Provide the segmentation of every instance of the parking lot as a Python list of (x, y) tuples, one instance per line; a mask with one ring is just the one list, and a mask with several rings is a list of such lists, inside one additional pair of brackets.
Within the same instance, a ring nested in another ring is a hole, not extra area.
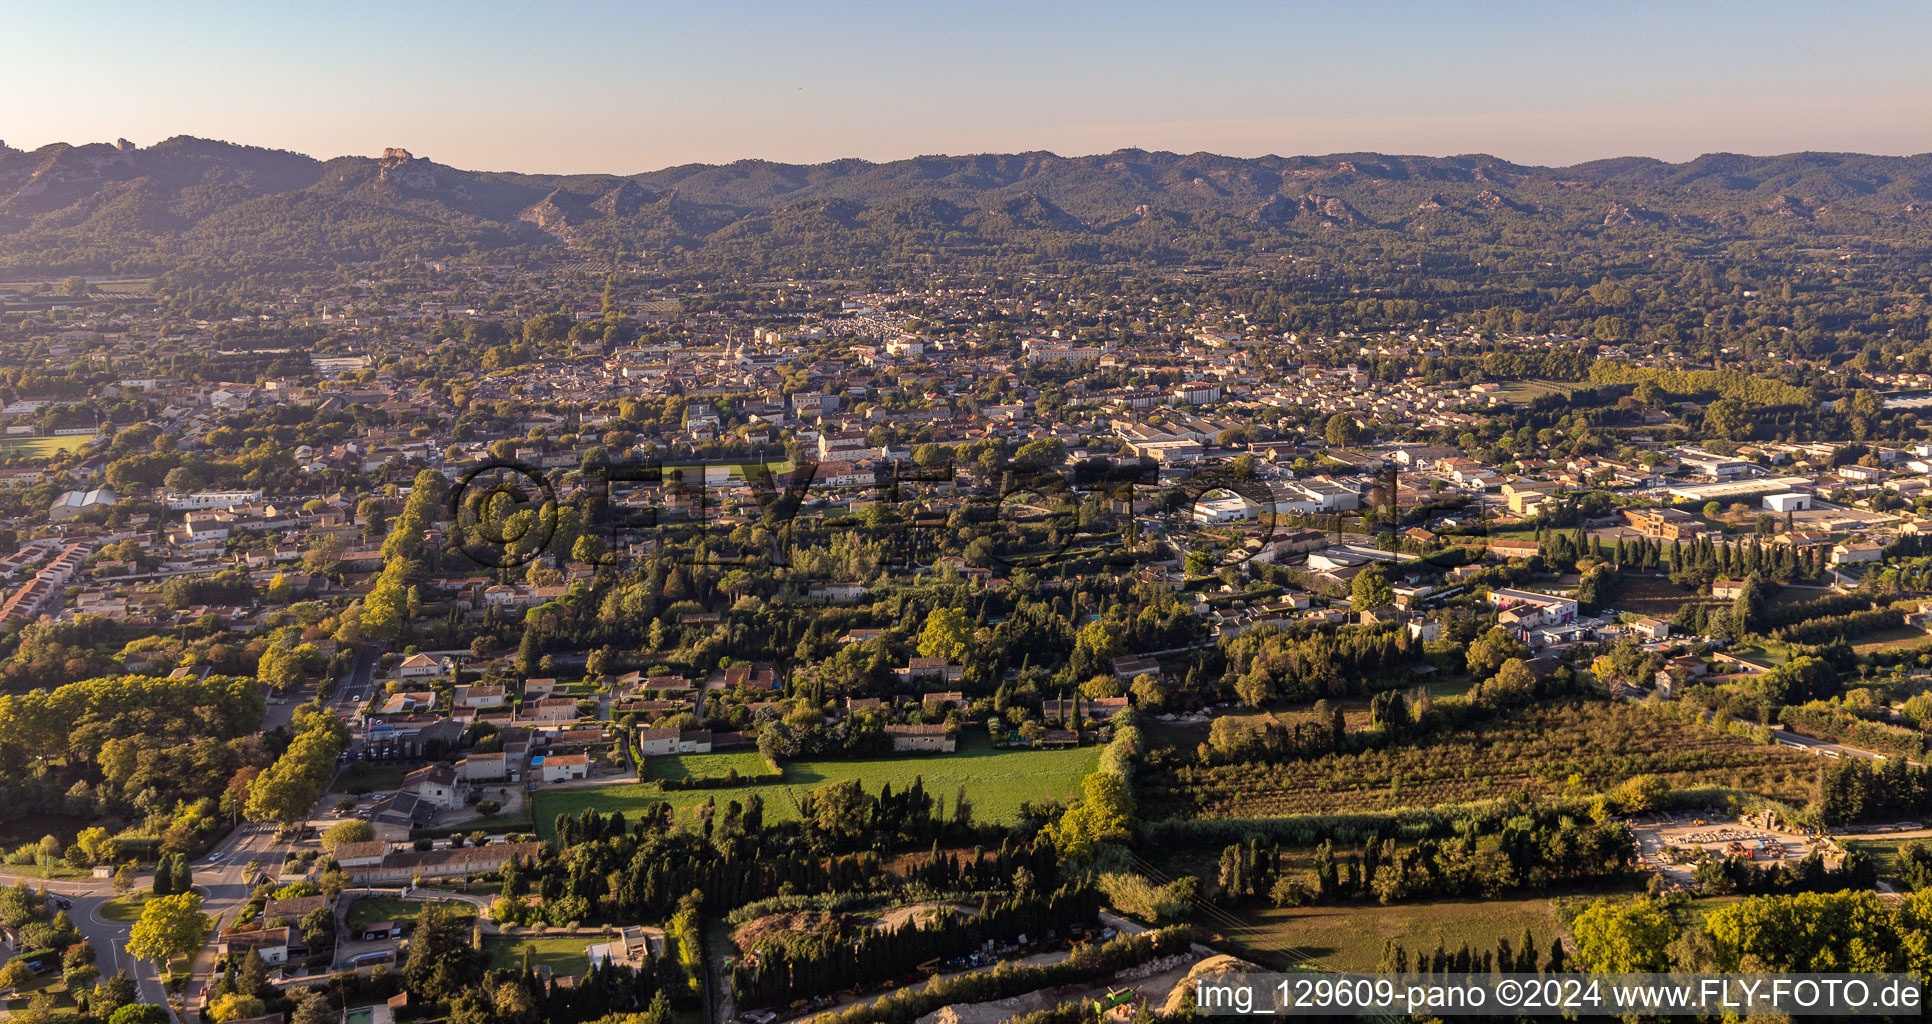
[(1712, 857), (1747, 856), (1760, 868), (1773, 868), (1788, 862), (1798, 862), (1815, 850), (1831, 853), (1820, 839), (1781, 829), (1770, 829), (1734, 818), (1690, 814), (1646, 816), (1631, 822), (1637, 841), (1640, 866), (1647, 872), (1663, 874), (1670, 882), (1689, 886), (1697, 857), (1688, 851), (1701, 850)]

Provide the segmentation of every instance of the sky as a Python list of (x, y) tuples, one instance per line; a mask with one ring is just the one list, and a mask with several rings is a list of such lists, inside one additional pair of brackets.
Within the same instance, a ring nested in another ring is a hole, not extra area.
[(1520, 163), (1558, 165), (1630, 154), (1682, 161), (1710, 151), (1767, 154), (1812, 150), (1910, 154), (1932, 151), (1932, 64), (1923, 57), (1932, 4), (1753, 0), (1484, 3), (1335, 0), (1325, 3), (1030, 2), (757, 3), (427, 2), (233, 3), (0, 0), (0, 138), (16, 149), (127, 138), (143, 146), (181, 133), (332, 157), (402, 147), (445, 164), (481, 170), (632, 173), (680, 164), (755, 158), (794, 162), (1044, 150), (1070, 156), (1133, 148), (1246, 156), (1368, 152), (1445, 155), (1483, 152)]

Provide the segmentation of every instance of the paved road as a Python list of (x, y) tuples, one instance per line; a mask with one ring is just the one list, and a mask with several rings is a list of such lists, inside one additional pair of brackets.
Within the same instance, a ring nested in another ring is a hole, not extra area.
[(1812, 737), (1799, 734), (1787, 729), (1773, 731), (1774, 739), (1781, 745), (1807, 750), (1817, 754), (1841, 757), (1853, 757), (1875, 760), (1887, 759), (1891, 756)]
[[(97, 963), (104, 976), (125, 968), (136, 981), (140, 1002), (167, 1005), (158, 966), (132, 957), (125, 949), (133, 924), (101, 917), (101, 907), (114, 897), (111, 881), (105, 879), (47, 880), (47, 891), (70, 898), (74, 904), (68, 915), (83, 938), (95, 948)], [(273, 873), (286, 846), (277, 842), (272, 833), (256, 833), (245, 826), (230, 835), (206, 857), (192, 864), (197, 890), (204, 896), (204, 911), (216, 918), (215, 931), (232, 920), (232, 914), (246, 902), (251, 887), (245, 880), (246, 864), (255, 859)], [(197, 955), (187, 992), (190, 1006), (202, 986), (209, 981), (214, 958), (213, 938)], [(137, 892), (151, 887), (151, 874), (137, 879)], [(171, 1020), (182, 1020), (171, 1012)]]
[[(193, 865), (197, 888), (204, 895), (204, 911), (214, 918), (214, 934), (233, 922), (233, 916), (246, 903), (253, 886), (248, 880), (250, 874), (249, 863), (255, 860), (272, 877), (278, 870), (289, 844), (278, 840), (272, 831), (258, 833), (250, 826), (244, 826), (202, 860)], [(185, 994), (188, 1006), (193, 1007), (203, 987), (211, 981), (215, 957), (215, 944), (212, 940), (197, 953)]]

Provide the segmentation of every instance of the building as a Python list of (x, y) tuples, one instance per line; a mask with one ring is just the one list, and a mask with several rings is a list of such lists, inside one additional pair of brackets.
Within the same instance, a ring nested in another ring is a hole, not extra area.
[(419, 678), (438, 678), (445, 674), (445, 666), (443, 662), (426, 654), (417, 653), (405, 657), (398, 665), (396, 671), (397, 677), (406, 679)]
[(472, 783), (509, 780), (514, 782), (521, 773), (513, 770), (506, 754), (502, 752), (487, 753), (472, 753), (455, 762), (455, 771), (461, 780)]
[(589, 756), (585, 754), (558, 754), (534, 758), (531, 763), (544, 783), (556, 783), (587, 778), (589, 770)]
[(462, 807), (468, 787), (453, 768), (442, 764), (432, 764), (408, 773), (399, 787), (398, 792), (413, 794), (419, 799), (441, 809), (452, 809)]
[(1767, 495), (1763, 499), (1763, 507), (1774, 513), (1784, 513), (1811, 510), (1813, 506), (1813, 495), (1797, 492), (1785, 492)]
[(1883, 547), (1877, 543), (1860, 541), (1848, 541), (1834, 545), (1831, 551), (1830, 562), (1835, 565), (1876, 563), (1883, 559)]
[(958, 682), (963, 679), (963, 666), (951, 663), (944, 658), (910, 658), (906, 666), (894, 670), (900, 681), (908, 683), (921, 681)]
[(1507, 612), (1514, 612), (1518, 619), (1531, 626), (1559, 625), (1569, 623), (1577, 617), (1578, 605), (1574, 599), (1554, 595), (1502, 588), (1489, 591), (1488, 603)]
[(404, 850), (387, 852), (378, 865), (353, 868), (343, 864), (355, 884), (409, 883), (416, 879), (434, 879), (486, 873), (500, 870), (511, 856), (527, 859), (537, 857), (543, 851), (541, 842), (491, 843), (486, 845), (424, 851)]
[(956, 748), (956, 739), (943, 724), (921, 724), (917, 725), (887, 725), (884, 730), (891, 739), (894, 752), (954, 752)]
[(455, 687), (454, 698), (456, 706), (462, 708), (494, 708), (504, 706), (507, 700), (506, 688), (501, 685), (464, 684)]
[(1223, 492), (1210, 492), (1224, 494), (1219, 497), (1204, 496), (1193, 504), (1189, 510), (1190, 516), (1195, 523), (1202, 525), (1216, 525), (1257, 519), (1261, 509), (1238, 494), (1227, 494)]
[(1646, 535), (1667, 539), (1689, 539), (1700, 535), (1705, 529), (1704, 524), (1690, 513), (1670, 508), (1647, 508), (1643, 509), (1625, 509), (1622, 513), (1628, 525)]
[(115, 491), (108, 486), (89, 490), (69, 490), (60, 495), (50, 506), (48, 517), (50, 521), (56, 523), (70, 521), (93, 509), (111, 506), (118, 499)]
[(713, 736), (708, 730), (681, 730), (669, 728), (640, 728), (638, 732), (638, 742), (640, 755), (645, 757), (687, 754), (705, 754), (712, 752)]
[(251, 950), (259, 954), (270, 967), (287, 963), (289, 958), (290, 928), (285, 926), (227, 933), (220, 936), (217, 945), (217, 953), (221, 955), (234, 954), (245, 954)]

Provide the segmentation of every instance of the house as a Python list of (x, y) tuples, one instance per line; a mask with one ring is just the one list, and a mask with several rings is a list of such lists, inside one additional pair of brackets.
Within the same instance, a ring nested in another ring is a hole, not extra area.
[(665, 938), (662, 929), (627, 924), (621, 928), (615, 938), (610, 941), (591, 945), (585, 951), (591, 967), (608, 964), (636, 969), (645, 967), (652, 958), (663, 956)]
[(377, 714), (386, 716), (401, 715), (411, 715), (434, 708), (436, 696), (433, 691), (404, 691), (388, 695), (380, 706)]
[(910, 658), (906, 666), (894, 670), (900, 681), (909, 683), (924, 680), (947, 682), (960, 682), (963, 678), (963, 666), (951, 663), (945, 658)]
[(1877, 543), (1858, 541), (1848, 541), (1834, 545), (1831, 551), (1830, 562), (1835, 565), (1876, 563), (1883, 559), (1883, 547)]
[(222, 955), (234, 954), (244, 955), (251, 950), (259, 954), (266, 963), (272, 966), (288, 963), (291, 928), (283, 927), (226, 933), (220, 936), (217, 945), (217, 954)]
[(399, 663), (396, 670), (396, 677), (404, 679), (427, 678), (439, 678), (445, 674), (445, 667), (442, 661), (421, 653), (417, 653), (408, 656)]
[(502, 752), (471, 753), (455, 763), (455, 770), (460, 780), (467, 782), (508, 780), (515, 781), (520, 773), (513, 771), (506, 755)]
[(680, 730), (668, 728), (644, 728), (638, 730), (639, 753), (644, 757), (683, 754), (703, 754), (712, 752), (714, 737), (708, 730)]
[(455, 687), (454, 698), (457, 707), (477, 709), (503, 707), (507, 699), (506, 687), (499, 685), (464, 684)]
[(1100, 698), (1077, 698), (1057, 698), (1045, 700), (1042, 707), (1043, 718), (1048, 721), (1073, 722), (1085, 720), (1109, 720), (1128, 706), (1128, 699), (1124, 697)]
[(1714, 599), (1725, 600), (1732, 600), (1742, 595), (1745, 589), (1745, 581), (1720, 579), (1712, 581), (1711, 588), (1711, 595)]
[(865, 591), (865, 585), (857, 582), (830, 582), (811, 584), (808, 593), (811, 598), (837, 602), (857, 600)]
[(1160, 663), (1158, 659), (1150, 657), (1131, 656), (1112, 659), (1111, 667), (1116, 679), (1124, 683), (1129, 682), (1143, 674), (1160, 676)]
[(921, 702), (924, 709), (928, 712), (942, 712), (954, 709), (963, 709), (967, 706), (967, 702), (962, 692), (956, 691), (927, 693), (923, 696)]
[(292, 922), (298, 922), (309, 913), (328, 906), (328, 898), (322, 895), (312, 895), (278, 899), (270, 899), (265, 903), (262, 913), (264, 921), (282, 917)]
[(1651, 640), (1663, 639), (1671, 635), (1672, 627), (1670, 622), (1648, 617), (1639, 617), (1628, 623), (1628, 628), (1633, 632)]
[(953, 752), (956, 748), (956, 739), (943, 724), (921, 724), (917, 725), (887, 725), (884, 730), (891, 740), (895, 752), (909, 751), (926, 752)]
[(554, 783), (587, 778), (589, 770), (589, 756), (585, 754), (569, 754), (539, 757), (532, 760), (532, 767), (538, 770), (541, 780), (546, 783)]
[(524, 719), (545, 723), (559, 723), (575, 721), (578, 717), (577, 704), (575, 699), (567, 697), (555, 697), (538, 700), (532, 705), (526, 703), (523, 714)]

